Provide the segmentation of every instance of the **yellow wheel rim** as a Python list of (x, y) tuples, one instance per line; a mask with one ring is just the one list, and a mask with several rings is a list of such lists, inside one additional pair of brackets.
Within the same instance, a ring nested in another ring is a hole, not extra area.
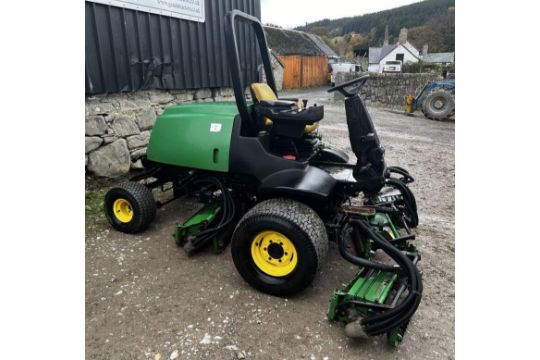
[(251, 256), (256, 266), (263, 272), (268, 275), (276, 277), (281, 277), (286, 276), (292, 273), (296, 267), (298, 261), (298, 257), (296, 249), (292, 241), (282, 234), (275, 231), (264, 231), (257, 234), (253, 240), (251, 246)]
[(120, 222), (127, 223), (131, 221), (133, 217), (133, 211), (131, 205), (128, 200), (121, 198), (119, 198), (113, 202), (113, 211), (115, 216)]

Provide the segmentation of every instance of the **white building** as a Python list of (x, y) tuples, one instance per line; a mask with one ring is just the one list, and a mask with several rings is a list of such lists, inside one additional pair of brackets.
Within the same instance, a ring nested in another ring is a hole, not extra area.
[(368, 57), (368, 72), (382, 72), (383, 65), (388, 61), (401, 61), (403, 65), (408, 62), (418, 62), (420, 58), (420, 53), (414, 46), (407, 41), (407, 29), (404, 28), (400, 31), (398, 43), (389, 45), (386, 37), (383, 47), (378, 48), (376, 47), (370, 47)]

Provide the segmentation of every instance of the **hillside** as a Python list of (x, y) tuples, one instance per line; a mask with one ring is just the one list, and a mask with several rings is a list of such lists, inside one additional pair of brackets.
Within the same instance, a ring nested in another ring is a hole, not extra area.
[(455, 15), (454, 16), (455, 0), (428, 0), (375, 13), (332, 20), (326, 19), (306, 24), (295, 29), (314, 33), (322, 37), (338, 51), (344, 46), (342, 41), (351, 42), (351, 36), (347, 34), (355, 33), (353, 47), (380, 46), (384, 39), (385, 26), (388, 25), (390, 42), (396, 41), (401, 28), (405, 27), (409, 29), (409, 41), (418, 48), (421, 49), (424, 43), (428, 43), (430, 52), (441, 52), (454, 51)]

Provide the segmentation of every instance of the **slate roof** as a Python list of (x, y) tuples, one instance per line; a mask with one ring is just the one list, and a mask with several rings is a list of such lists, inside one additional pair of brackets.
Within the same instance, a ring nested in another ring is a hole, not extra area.
[(453, 52), (449, 52), (445, 53), (429, 53), (423, 56), (422, 60), (425, 62), (430, 63), (454, 63), (455, 59), (455, 53)]
[(319, 56), (327, 56), (319, 46), (317, 46), (310, 36), (306, 33), (294, 30), (288, 30), (267, 26), (264, 27), (269, 47), (279, 55), (296, 55)]
[(380, 62), (380, 60), (384, 59), (387, 55), (395, 49), (396, 49), (398, 45), (394, 44), (392, 45), (384, 45), (381, 50), (379, 58), (377, 62)]
[(380, 55), (382, 48), (372, 47), (369, 48), (368, 59), (368, 63), (370, 64), (379, 63)]

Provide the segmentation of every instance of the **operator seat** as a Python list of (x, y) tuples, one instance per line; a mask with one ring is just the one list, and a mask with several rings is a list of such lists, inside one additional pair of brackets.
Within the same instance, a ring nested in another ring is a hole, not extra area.
[[(304, 108), (304, 103), (298, 99), (279, 99), (267, 83), (253, 83), (250, 87), (254, 103), (273, 108), (279, 111), (300, 109)], [(304, 128), (304, 133), (308, 134), (314, 132), (318, 127), (318, 122), (314, 122), (313, 124), (307, 124)], [(268, 127), (273, 125), (273, 121), (268, 117), (264, 117), (264, 125)]]

